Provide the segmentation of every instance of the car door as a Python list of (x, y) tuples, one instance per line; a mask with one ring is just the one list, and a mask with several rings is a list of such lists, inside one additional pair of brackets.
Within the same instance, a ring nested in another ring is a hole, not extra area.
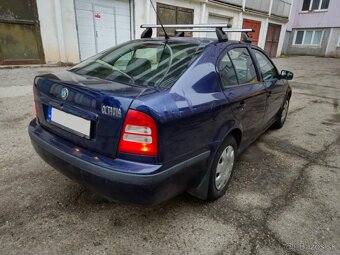
[(224, 91), (231, 107), (234, 115), (241, 125), (243, 130), (242, 140), (247, 144), (255, 140), (263, 126), (263, 120), (265, 112), (266, 100), (266, 90), (263, 84), (259, 80), (259, 75), (256, 71), (252, 57), (247, 46), (237, 47), (229, 49), (223, 53), (218, 65), (220, 75)]
[(279, 78), (279, 74), (275, 66), (269, 58), (261, 51), (257, 49), (251, 49), (254, 55), (265, 87), (268, 93), (267, 96), (265, 116), (264, 118), (265, 124), (265, 128), (269, 125), (280, 109), (283, 103), (284, 98), (286, 93), (287, 87), (285, 80)]

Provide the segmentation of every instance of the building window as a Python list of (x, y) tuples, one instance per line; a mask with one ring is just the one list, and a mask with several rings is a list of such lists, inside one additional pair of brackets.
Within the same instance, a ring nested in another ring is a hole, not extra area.
[(322, 10), (328, 10), (329, 0), (304, 0), (303, 3), (302, 7), (302, 11)]
[(296, 45), (317, 45), (317, 46), (321, 44), (323, 33), (323, 31), (321, 30), (300, 30), (296, 31), (294, 43)]
[[(157, 12), (160, 17), (163, 24), (193, 24), (194, 14), (194, 10), (192, 9), (184, 8), (176, 6), (159, 3), (157, 1)], [(174, 28), (165, 28), (166, 31), (169, 36), (175, 36), (176, 32)], [(164, 36), (164, 33), (162, 29), (158, 28), (157, 31), (157, 36)], [(187, 32), (186, 31), (185, 36), (191, 36), (191, 32)], [(157, 18), (157, 24), (159, 24), (159, 20)]]

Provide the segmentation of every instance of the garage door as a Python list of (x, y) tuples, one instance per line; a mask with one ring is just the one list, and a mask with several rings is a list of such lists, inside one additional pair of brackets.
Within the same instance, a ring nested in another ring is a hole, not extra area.
[(39, 22), (35, 0), (0, 0), (0, 64), (31, 64), (44, 63), (44, 56), (41, 42)]
[(251, 32), (250, 31), (249, 36), (252, 40), (252, 44), (257, 45), (258, 45), (259, 36), (261, 25), (261, 23), (262, 22), (253, 20), (245, 19), (243, 21), (243, 28), (251, 28), (255, 30), (255, 32)]
[(280, 35), (281, 29), (281, 25), (280, 25), (269, 23), (266, 37), (266, 41), (264, 51), (271, 57), (276, 57), (277, 51)]
[(80, 59), (83, 60), (95, 54), (113, 46), (131, 39), (130, 8), (129, 0), (93, 0), (95, 1), (87, 0), (76, 0), (75, 2), (77, 26), (80, 52)]
[[(208, 20), (208, 24), (231, 24), (231, 19), (226, 17), (217, 16), (215, 15), (209, 14)], [(208, 38), (212, 38), (216, 39), (216, 32), (208, 32), (206, 33)]]

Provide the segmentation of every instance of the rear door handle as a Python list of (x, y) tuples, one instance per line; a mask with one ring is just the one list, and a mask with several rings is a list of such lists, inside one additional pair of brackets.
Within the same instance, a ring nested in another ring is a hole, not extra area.
[(243, 99), (242, 102), (241, 100), (237, 106), (236, 104), (236, 109), (238, 110), (242, 110), (240, 111), (244, 110), (245, 105), (245, 101)]

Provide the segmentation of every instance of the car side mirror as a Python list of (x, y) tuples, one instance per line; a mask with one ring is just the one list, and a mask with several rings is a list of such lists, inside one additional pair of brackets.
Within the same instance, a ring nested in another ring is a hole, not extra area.
[(292, 80), (294, 76), (293, 72), (285, 70), (282, 70), (280, 75), (281, 79)]

